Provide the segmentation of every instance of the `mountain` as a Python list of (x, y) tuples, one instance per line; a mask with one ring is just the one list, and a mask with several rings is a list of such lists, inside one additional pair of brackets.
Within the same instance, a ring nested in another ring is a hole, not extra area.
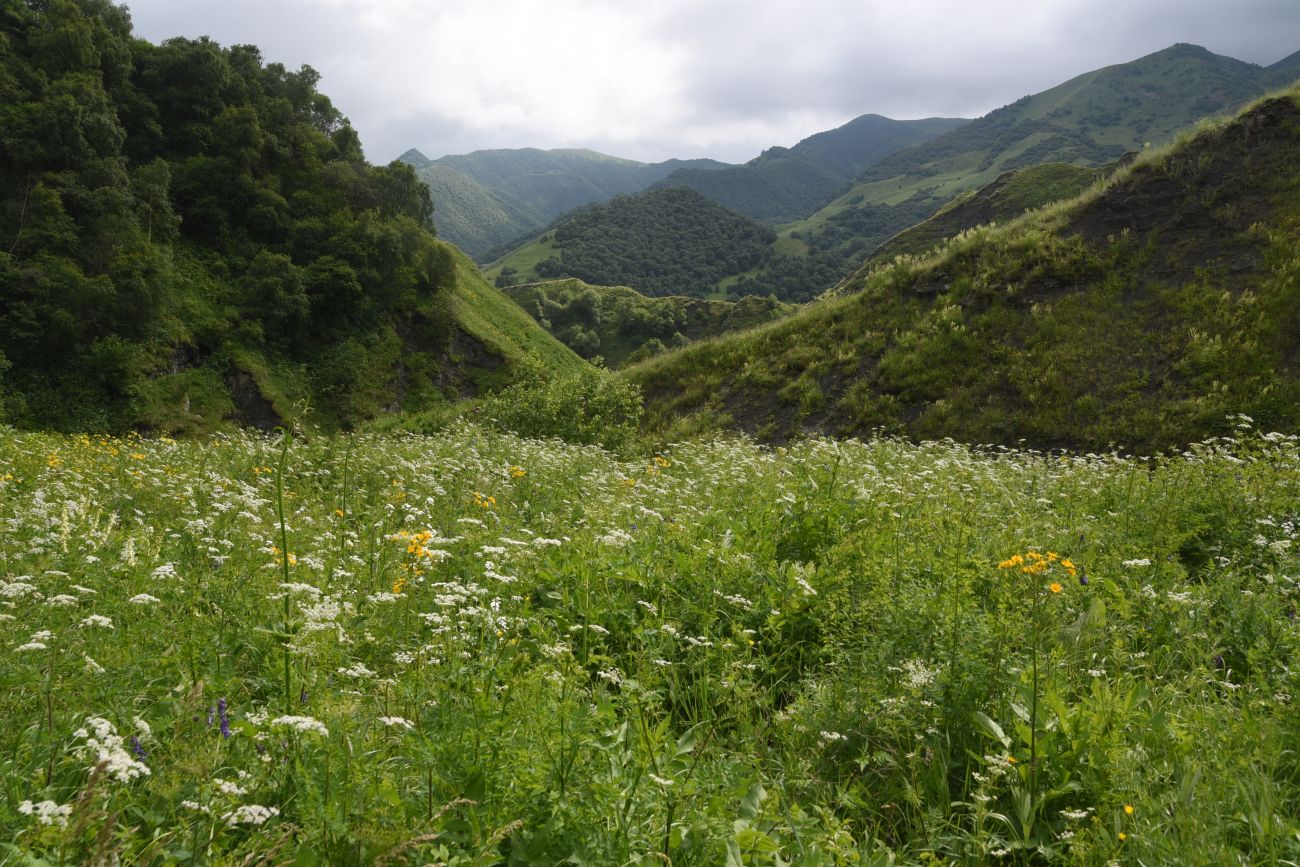
[(905, 122), (868, 113), (838, 128), (810, 136), (790, 148), (774, 147), (744, 165), (707, 171), (690, 168), (677, 169), (658, 185), (691, 187), (725, 206), (757, 220), (775, 223), (799, 219), (822, 205), (864, 169), (893, 152), (924, 141), (968, 123), (965, 119), (932, 118)]
[(431, 160), (415, 149), (399, 158), (414, 167), (418, 176), (430, 187), (435, 209), (435, 223), (442, 235), (476, 258), (486, 259), (491, 251), (538, 231), (555, 218), (577, 207), (645, 189), (682, 167), (705, 171), (727, 165), (711, 160), (670, 160), (658, 163), (646, 163), (614, 157), (583, 149), (546, 150), (526, 148), (483, 150)]
[(1265, 69), (1273, 87), (1285, 87), (1300, 79), (1300, 50)]
[(203, 432), (232, 423), (270, 427), (292, 418), (331, 428), (353, 424), (393, 409), (425, 407), (508, 384), (526, 370), (581, 370), (585, 364), (492, 287), (456, 249), (432, 235), (429, 192), (404, 162), (376, 168), (365, 161), (357, 133), (321, 92), (315, 70), (265, 62), (255, 46), (222, 47), (207, 39), (171, 39), (158, 46), (133, 37), (127, 10), (98, 0), (67, 0), (49, 4), (9, 4), (0, 16), (0, 250), (0, 417), (19, 426), (69, 430)]
[(589, 205), (560, 218), (540, 236), (494, 263), (485, 273), (503, 285), (569, 277), (600, 285), (626, 285), (650, 296), (681, 295), (704, 297), (717, 293), (724, 278), (758, 267), (771, 256), (775, 234), (770, 228), (727, 209), (690, 188), (670, 187), (617, 197), (605, 203)]
[[(858, 225), (865, 220), (883, 226), (895, 208), (919, 202), (932, 204), (932, 210), (962, 191), (986, 185), (1007, 171), (1053, 161), (1098, 167), (1129, 152), (1170, 141), (1176, 133), (1208, 116), (1231, 111), (1275, 86), (1276, 72), (1213, 53), (1198, 46), (1179, 44), (1137, 60), (1085, 73), (1048, 90), (1021, 99), (957, 129), (885, 157), (868, 167), (849, 191), (808, 218), (785, 229), (805, 240), (811, 252), (840, 252), (857, 259), (871, 251), (862, 249)], [(911, 210), (906, 208), (892, 231), (910, 226)]]
[(1006, 221), (1018, 217), (1026, 211), (1076, 196), (1102, 176), (1105, 170), (1088, 168), (1065, 163), (1048, 163), (1007, 172), (980, 190), (961, 193), (930, 217), (896, 235), (877, 248), (867, 261), (869, 265), (888, 262), (901, 255), (916, 256), (925, 254), (938, 244), (976, 226)]
[(1166, 149), (1153, 149), (1081, 196), (1000, 226), (969, 230), (928, 260), (858, 270), (831, 296), (775, 323), (659, 355), (625, 372), (646, 391), (648, 425), (669, 438), (718, 427), (740, 427), (773, 441), (811, 430), (863, 436), (878, 428), (919, 438), (951, 437), (970, 442), (1027, 442), (1033, 446), (1158, 451), (1223, 431), (1225, 415), (1246, 412), (1265, 430), (1295, 429), (1300, 423), (1300, 218), (1300, 86), (1257, 102), (1232, 120), (1208, 125)]
[(593, 286), (573, 278), (507, 287), (505, 293), (574, 351), (586, 357), (601, 356), (610, 368), (650, 356), (670, 346), (676, 346), (769, 322), (796, 309), (771, 299), (750, 297), (734, 302), (678, 296), (648, 297), (626, 286)]

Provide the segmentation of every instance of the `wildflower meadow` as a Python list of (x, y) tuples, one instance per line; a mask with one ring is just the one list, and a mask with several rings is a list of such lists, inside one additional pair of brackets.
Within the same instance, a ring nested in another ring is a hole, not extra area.
[(884, 865), (895, 864), (1294, 864), (1300, 862), (1300, 672), (1300, 446), (1295, 437), (1256, 433), (1243, 419), (1238, 434), (1157, 458), (1059, 454), (937, 443), (808, 440), (773, 450), (739, 438), (694, 442), (635, 457), (456, 424), (437, 435), (219, 436), (204, 442), (0, 432), (0, 864)]

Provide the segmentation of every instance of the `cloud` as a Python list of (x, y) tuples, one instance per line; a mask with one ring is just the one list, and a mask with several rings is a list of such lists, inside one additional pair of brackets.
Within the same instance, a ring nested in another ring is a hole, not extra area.
[(1219, 53), (1267, 65), (1300, 47), (1300, 5), (1291, 0), (1060, 0), (1028, 4), (1018, 0), (928, 0), (906, 3), (871, 0), (651, 0), (633, 5), (610, 0), (249, 0), (138, 0), (130, 4), (138, 33), (155, 41), (174, 35), (209, 35), (223, 44), (255, 43), (267, 58), (293, 67), (307, 63), (322, 73), (321, 88), (356, 125), (371, 159), (382, 163), (415, 146), (431, 157), (486, 147), (590, 147), (644, 160), (703, 155), (741, 161), (774, 144), (787, 144), (870, 111), (894, 117), (974, 116), (1102, 65), (1127, 61), (1180, 41), (1199, 43)]

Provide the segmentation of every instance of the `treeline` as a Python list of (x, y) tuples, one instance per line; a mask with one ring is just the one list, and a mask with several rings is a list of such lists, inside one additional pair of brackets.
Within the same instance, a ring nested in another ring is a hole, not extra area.
[(687, 188), (668, 188), (615, 198), (609, 202), (582, 208), (561, 219), (554, 227), (554, 241), (561, 254), (541, 261), (535, 270), (543, 278), (573, 277), (589, 283), (632, 286), (646, 295), (681, 295), (704, 297), (714, 293), (723, 278), (755, 268), (770, 259), (775, 234), (771, 229), (733, 212)]
[(376, 168), (366, 164), (356, 132), (317, 87), (319, 75), (307, 66), (295, 72), (264, 60), (255, 46), (223, 48), (207, 39), (173, 39), (157, 46), (132, 37), (128, 11), (105, 0), (51, 0), (0, 6), (0, 332), (8, 417), (24, 424), (73, 428), (119, 429), (139, 422), (161, 379), (236, 348), (295, 360), (384, 329), (392, 316), (421, 302), (450, 277), (451, 257), (432, 235), (429, 192), (405, 163)]

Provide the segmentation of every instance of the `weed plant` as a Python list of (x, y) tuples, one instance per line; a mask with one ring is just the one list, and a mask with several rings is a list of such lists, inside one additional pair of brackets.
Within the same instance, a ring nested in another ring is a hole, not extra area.
[(865, 865), (910, 864), (1285, 864), (1300, 861), (1297, 689), (1300, 451), (1296, 438), (1249, 431), (1158, 459), (971, 448), (944, 442), (810, 440), (772, 451), (735, 438), (684, 444), (645, 459), (624, 460), (598, 447), (525, 439), (458, 422), (438, 435), (269, 438), (240, 434), (199, 443), (0, 432), (0, 655), (0, 860), (17, 864), (103, 863)]

